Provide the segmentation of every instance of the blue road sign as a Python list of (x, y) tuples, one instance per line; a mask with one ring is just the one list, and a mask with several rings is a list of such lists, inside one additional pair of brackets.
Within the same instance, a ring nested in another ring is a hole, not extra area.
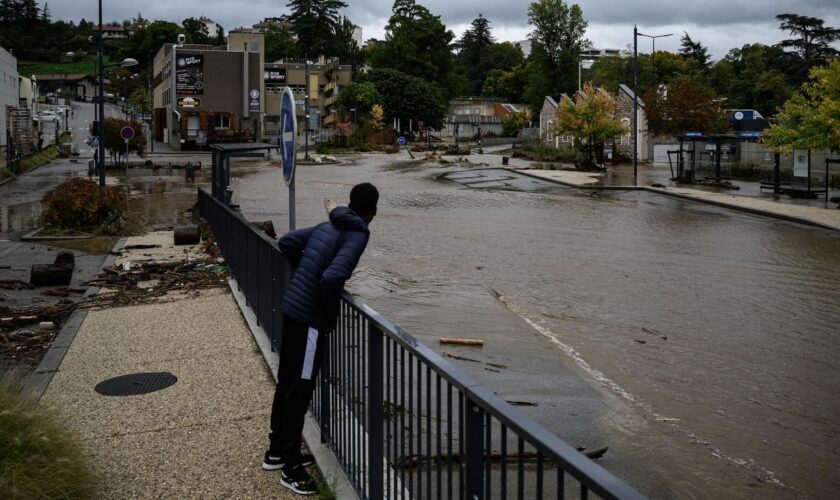
[(295, 100), (292, 92), (290, 88), (286, 87), (281, 98), (280, 115), (280, 150), (285, 184), (289, 186), (293, 183), (295, 166), (296, 152), (297, 123), (295, 111)]
[(90, 142), (92, 146), (98, 146), (99, 144), (99, 140), (97, 136), (92, 136)]
[(406, 144), (406, 140), (404, 136), (400, 136), (398, 139), (398, 144), (401, 145), (401, 146)]

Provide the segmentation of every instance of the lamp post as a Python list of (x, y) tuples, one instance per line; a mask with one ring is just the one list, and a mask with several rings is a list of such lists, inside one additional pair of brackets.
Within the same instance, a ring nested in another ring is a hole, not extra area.
[(593, 66), (594, 61), (590, 59), (579, 59), (579, 87), (578, 85), (579, 92), (582, 88), (582, 82), (581, 77), (582, 69), (589, 69)]
[[(638, 52), (638, 36), (644, 36), (653, 39), (653, 54), (655, 54), (655, 39), (662, 37), (672, 36), (672, 34), (656, 35), (649, 35), (638, 32), (636, 24), (634, 27), (634, 45), (633, 68), (633, 101), (634, 105), (633, 124), (633, 164), (634, 182), (637, 178), (638, 166), (638, 92), (637, 88), (638, 80), (638, 66), (637, 62)], [(653, 69), (655, 83), (655, 63)]]

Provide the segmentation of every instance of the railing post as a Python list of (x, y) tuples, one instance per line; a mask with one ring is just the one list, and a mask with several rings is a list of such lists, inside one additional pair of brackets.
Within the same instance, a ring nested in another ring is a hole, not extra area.
[(368, 321), (368, 409), (368, 482), (368, 497), (373, 500), (382, 499), (384, 494), (383, 469), (384, 454), (383, 449), (384, 443), (383, 388), (384, 384), (383, 375), (383, 333), (372, 321)]
[(485, 418), (484, 411), (465, 394), (466, 403), (465, 428), (465, 445), (464, 450), (465, 456), (465, 491), (467, 500), (483, 500), (483, 446), (484, 422)]
[[(333, 417), (330, 406), (330, 378), (332, 377), (330, 365), (330, 357), (334, 355), (330, 349), (326, 349), (321, 364), (321, 368), (319, 377), (320, 389), (320, 413), (319, 420), (321, 435), (321, 443), (331, 443), (331, 425)], [(333, 331), (332, 335), (336, 334)], [(283, 333), (281, 332), (281, 338)]]

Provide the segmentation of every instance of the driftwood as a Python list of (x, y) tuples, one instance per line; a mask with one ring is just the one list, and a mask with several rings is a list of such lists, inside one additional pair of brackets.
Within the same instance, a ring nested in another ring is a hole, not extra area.
[(132, 245), (127, 245), (121, 248), (124, 250), (133, 250), (146, 249), (161, 248), (161, 245), (157, 244), (136, 244)]
[(5, 289), (17, 290), (24, 289), (32, 289), (33, 285), (27, 282), (20, 280), (0, 280), (0, 288)]
[(449, 344), (471, 346), (477, 346), (482, 347), (485, 341), (477, 339), (457, 338), (439, 338), (439, 342), (442, 344)]
[(200, 236), (199, 227), (196, 225), (188, 225), (186, 226), (179, 226), (175, 228), (174, 235), (174, 245), (192, 245), (200, 243)]

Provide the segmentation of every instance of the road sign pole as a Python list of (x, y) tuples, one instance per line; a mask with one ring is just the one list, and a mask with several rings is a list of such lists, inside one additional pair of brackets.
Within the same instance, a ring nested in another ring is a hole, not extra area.
[(294, 179), (296, 156), (297, 124), (296, 115), (296, 104), (293, 93), (289, 87), (286, 87), (281, 98), (280, 109), (280, 119), (279, 142), (283, 171), (284, 181), (289, 189), (289, 226), (290, 230), (294, 230), (296, 226), (295, 221), (295, 184)]
[(295, 218), (296, 220), (295, 207), (295, 183), (293, 178), (292, 181), (289, 185), (289, 224), (290, 230), (296, 230)]

